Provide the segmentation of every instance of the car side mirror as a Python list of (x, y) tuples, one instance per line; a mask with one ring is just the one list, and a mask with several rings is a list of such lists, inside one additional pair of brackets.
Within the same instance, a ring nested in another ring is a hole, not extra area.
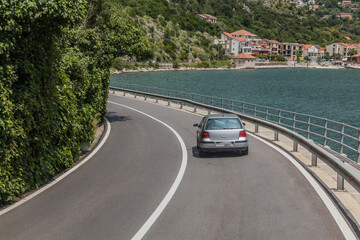
[(199, 127), (199, 124), (193, 124), (193, 127)]

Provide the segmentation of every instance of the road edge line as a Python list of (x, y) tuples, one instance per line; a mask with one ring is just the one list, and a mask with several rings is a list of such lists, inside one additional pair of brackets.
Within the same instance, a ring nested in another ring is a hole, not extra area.
[(279, 147), (271, 143), (252, 133), (248, 134), (253, 137), (271, 147), (277, 151), (289, 160), (303, 175), (308, 181), (313, 188), (321, 199), (327, 208), (340, 229), (344, 237), (348, 240), (357, 240), (356, 236), (348, 225), (346, 221), (337, 208), (333, 202), (320, 185), (308, 171), (292, 156), (288, 153)]
[(116, 103), (108, 100), (108, 103), (124, 107), (137, 112), (146, 116), (162, 124), (173, 132), (178, 140), (181, 146), (182, 150), (182, 160), (180, 168), (178, 173), (171, 187), (168, 192), (155, 210), (142, 226), (137, 232), (130, 240), (141, 240), (149, 230), (164, 210), (168, 204), (171, 200), (180, 184), (185, 173), (186, 168), (188, 159), (186, 146), (183, 140), (179, 134), (171, 127), (167, 124), (156, 118), (150, 115), (136, 109), (127, 106), (122, 104)]

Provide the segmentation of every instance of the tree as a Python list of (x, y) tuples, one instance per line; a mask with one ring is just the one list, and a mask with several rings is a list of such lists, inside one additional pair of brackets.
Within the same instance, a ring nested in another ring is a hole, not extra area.
[(298, 64), (300, 61), (301, 56), (302, 58), (303, 50), (302, 49), (299, 49), (295, 51), (296, 59)]
[(351, 56), (356, 55), (358, 53), (356, 49), (353, 48), (348, 51), (348, 55)]

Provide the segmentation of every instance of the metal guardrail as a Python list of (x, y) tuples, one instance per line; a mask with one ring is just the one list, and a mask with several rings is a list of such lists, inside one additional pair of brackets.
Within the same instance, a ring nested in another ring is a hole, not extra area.
[[(349, 137), (356, 140), (358, 145), (357, 156), (359, 159), (360, 145), (360, 132), (357, 138), (353, 137), (344, 131), (346, 126), (359, 132), (358, 128), (341, 123), (308, 115), (294, 113), (278, 109), (261, 106), (238, 101), (219, 98), (177, 91), (134, 85), (123, 84), (121, 88), (117, 87), (110, 87), (110, 90), (115, 91), (115, 90), (131, 93), (137, 95), (159, 99), (163, 99), (169, 102), (172, 101), (180, 103), (180, 109), (185, 105), (193, 106), (195, 112), (197, 107), (223, 112), (231, 113), (239, 115), (243, 119), (255, 123), (255, 132), (257, 132), (259, 125), (272, 129), (274, 132), (274, 140), (278, 140), (278, 134), (280, 133), (292, 139), (293, 141), (293, 151), (298, 151), (298, 144), (300, 144), (313, 154), (312, 159), (312, 165), (316, 166), (318, 157), (338, 173), (338, 189), (344, 189), (344, 179), (348, 182), (360, 193), (360, 174), (342, 161), (336, 156), (332, 154), (308, 138), (312, 135), (323, 137), (325, 142), (326, 140), (336, 141), (342, 145), (342, 149), (345, 147), (355, 150), (355, 149), (344, 144), (344, 138)], [(337, 132), (341, 134), (340, 141), (335, 140), (326, 135), (329, 132)], [(329, 128), (330, 123), (341, 124), (341, 130), (339, 131)], [(324, 135), (312, 131), (312, 126), (325, 129)], [(311, 121), (315, 119), (324, 121), (324, 126)], [(299, 128), (296, 123), (306, 124), (306, 128)], [(308, 121), (298, 120), (298, 116), (306, 117)], [(305, 136), (298, 133), (299, 130), (306, 133)], [(269, 111), (277, 111), (275, 115)], [(261, 107), (266, 111), (260, 111)]]
[(336, 151), (340, 154), (346, 154), (348, 158), (356, 162), (360, 163), (360, 128), (355, 127), (347, 124), (318, 117), (264, 106), (234, 100), (202, 95), (180, 91), (170, 90), (131, 84), (121, 84), (121, 87), (124, 88), (148, 93), (159, 94), (163, 96), (176, 97), (191, 100), (199, 103), (234, 111), (266, 120), (287, 128), (296, 132), (309, 139), (311, 139), (323, 146), (330, 146), (332, 150)]

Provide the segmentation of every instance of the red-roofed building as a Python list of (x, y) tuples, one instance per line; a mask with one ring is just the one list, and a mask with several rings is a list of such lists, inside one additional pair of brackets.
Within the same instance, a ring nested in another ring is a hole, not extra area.
[(324, 56), (325, 52), (324, 49), (317, 45), (304, 45), (303, 49), (303, 53), (302, 56), (304, 57), (306, 56), (310, 58), (312, 62), (316, 62), (320, 57)]
[(260, 56), (261, 55), (268, 55), (270, 51), (270, 49), (269, 45), (265, 44), (253, 44), (252, 49), (252, 54)]
[(247, 53), (242, 53), (232, 58), (234, 63), (235, 67), (239, 67), (254, 68), (255, 66), (255, 57)]
[(327, 45), (326, 48), (326, 52), (329, 53), (330, 56), (335, 56), (333, 55), (339, 54), (343, 57), (348, 57), (348, 55), (347, 54), (349, 50), (355, 48), (352, 44), (342, 43), (332, 43), (334, 44)]
[(235, 56), (241, 53), (251, 53), (252, 43), (249, 39), (235, 36), (226, 32), (223, 32), (221, 35), (221, 40), (225, 42), (225, 54), (229, 56)]
[(313, 10), (314, 11), (319, 8), (319, 5), (309, 5), (309, 10)]
[(351, 1), (345, 0), (343, 1), (342, 2), (342, 6), (345, 6), (343, 7), (351, 5), (353, 3)]
[(347, 57), (347, 61), (353, 61), (357, 63), (359, 63), (360, 61), (360, 54), (358, 54), (351, 56)]
[(268, 45), (270, 49), (269, 53), (275, 55), (280, 54), (280, 44), (281, 44), (280, 42), (275, 40), (263, 39), (262, 42)]
[(197, 16), (204, 20), (208, 22), (215, 23), (217, 22), (217, 18), (211, 15), (207, 14), (197, 14)]
[(353, 40), (349, 37), (347, 36), (343, 37), (347, 40)]
[(230, 34), (233, 35), (235, 37), (249, 39), (256, 39), (256, 35), (245, 30), (239, 30)]
[(353, 17), (351, 13), (340, 13), (339, 17), (344, 18), (354, 19), (353, 18)]

